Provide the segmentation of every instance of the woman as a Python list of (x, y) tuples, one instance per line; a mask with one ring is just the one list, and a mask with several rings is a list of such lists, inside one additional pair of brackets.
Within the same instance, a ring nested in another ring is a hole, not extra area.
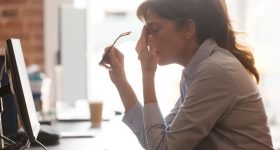
[[(259, 80), (259, 75), (257, 70), (254, 65), (254, 59), (252, 53), (245, 47), (238, 44), (235, 39), (235, 35), (232, 29), (227, 12), (224, 0), (147, 0), (140, 5), (137, 11), (137, 15), (145, 24), (140, 38), (136, 46), (137, 53), (141, 62), (144, 100), (144, 107), (139, 103), (135, 94), (128, 82), (125, 75), (123, 56), (115, 47), (109, 52), (110, 64), (112, 69), (109, 73), (112, 81), (115, 85), (121, 97), (126, 113), (123, 120), (131, 129), (135, 134), (142, 146), (146, 149), (155, 150), (242, 150), (269, 150), (273, 149), (265, 112), (262, 100), (256, 84)], [(173, 63), (179, 64), (184, 67), (180, 87), (181, 94), (176, 104), (167, 117), (163, 118), (158, 105), (155, 91), (154, 80), (157, 64), (162, 65), (167, 65)], [(108, 51), (109, 47), (104, 50)]]

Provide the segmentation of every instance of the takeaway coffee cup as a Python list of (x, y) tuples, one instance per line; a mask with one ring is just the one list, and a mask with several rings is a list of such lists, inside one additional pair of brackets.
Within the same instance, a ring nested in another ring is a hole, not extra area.
[(97, 128), (101, 127), (102, 118), (103, 102), (101, 101), (91, 101), (89, 102), (90, 114), (90, 119), (92, 126), (92, 127)]

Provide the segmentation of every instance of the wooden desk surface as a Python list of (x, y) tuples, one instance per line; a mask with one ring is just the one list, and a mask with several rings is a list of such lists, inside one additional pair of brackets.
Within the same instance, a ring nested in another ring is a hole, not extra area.
[[(101, 128), (91, 128), (91, 124), (87, 121), (83, 122), (56, 122), (52, 125), (62, 132), (84, 133), (91, 134), (95, 137), (91, 138), (64, 138), (60, 139), (60, 144), (53, 146), (47, 146), (47, 150), (86, 150), (90, 149), (95, 150), (132, 150), (130, 149), (137, 150), (143, 150), (139, 143), (136, 137), (128, 127), (121, 121), (121, 117), (117, 117), (111, 120), (103, 122)], [(43, 148), (39, 147), (32, 147), (28, 150), (43, 150)]]

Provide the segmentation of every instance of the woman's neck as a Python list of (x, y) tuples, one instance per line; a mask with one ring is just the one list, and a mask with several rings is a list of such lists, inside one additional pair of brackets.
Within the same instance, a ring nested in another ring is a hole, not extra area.
[(178, 64), (184, 66), (182, 67), (187, 67), (191, 60), (194, 56), (199, 47), (200, 46), (196, 40), (191, 40), (187, 42), (185, 43), (187, 43), (185, 47), (179, 55), (178, 58), (178, 62), (177, 62)]

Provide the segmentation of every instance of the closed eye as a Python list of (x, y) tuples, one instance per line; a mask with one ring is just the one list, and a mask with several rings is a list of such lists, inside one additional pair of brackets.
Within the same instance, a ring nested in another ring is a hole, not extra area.
[(148, 24), (147, 25), (147, 26), (149, 30), (149, 34), (155, 34), (159, 32), (160, 30), (160, 26), (158, 24), (154, 23), (150, 23)]
[(155, 33), (159, 32), (160, 28), (152, 28), (154, 29), (150, 29), (150, 34), (157, 34)]

